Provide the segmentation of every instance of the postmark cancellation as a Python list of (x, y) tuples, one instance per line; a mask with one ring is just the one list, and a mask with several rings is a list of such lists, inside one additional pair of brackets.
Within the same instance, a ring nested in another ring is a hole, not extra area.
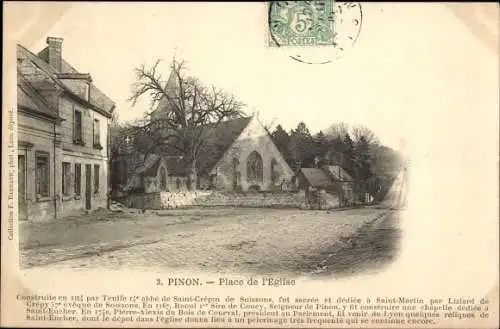
[(268, 33), (267, 42), (267, 47), (295, 50), (300, 50), (290, 55), (294, 59), (308, 63), (325, 63), (340, 56), (344, 51), (354, 46), (361, 32), (362, 18), (362, 11), (360, 3), (354, 2), (340, 2), (332, 0), (321, 0), (319, 1), (272, 1), (268, 3), (267, 12)]

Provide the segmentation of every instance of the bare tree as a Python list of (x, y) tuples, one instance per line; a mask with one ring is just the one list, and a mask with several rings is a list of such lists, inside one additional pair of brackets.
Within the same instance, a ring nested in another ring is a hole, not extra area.
[(326, 135), (328, 139), (334, 139), (343, 140), (348, 133), (349, 131), (349, 126), (348, 124), (343, 122), (339, 122), (339, 123), (332, 124), (326, 131)]
[(188, 185), (192, 189), (197, 175), (197, 170), (196, 166), (198, 157), (214, 129), (220, 122), (243, 115), (242, 108), (244, 104), (235, 97), (213, 86), (209, 87), (205, 86), (197, 79), (185, 74), (185, 62), (172, 61), (171, 72), (168, 81), (164, 79), (158, 67), (161, 61), (157, 60), (153, 66), (147, 69), (144, 64), (135, 70), (136, 80), (132, 87), (132, 95), (129, 99), (134, 106), (143, 96), (150, 99), (150, 110), (141, 121), (135, 125), (142, 140), (139, 144), (139, 151), (145, 154), (152, 153), (175, 153), (184, 157), (188, 168)]
[(351, 131), (351, 135), (355, 144), (364, 139), (364, 143), (365, 142), (371, 145), (378, 145), (379, 143), (379, 139), (371, 129), (365, 126), (358, 124), (352, 127)]

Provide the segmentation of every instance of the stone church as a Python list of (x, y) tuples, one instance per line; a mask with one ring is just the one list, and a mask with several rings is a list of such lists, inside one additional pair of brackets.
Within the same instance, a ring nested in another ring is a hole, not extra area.
[[(274, 143), (268, 131), (260, 122), (256, 115), (227, 120), (215, 125), (207, 125), (202, 127), (205, 140), (205, 145), (198, 157), (196, 189), (204, 189), (233, 190), (237, 191), (285, 189), (290, 186), (294, 173)], [(133, 147), (134, 129), (121, 132), (122, 141), (119, 148), (114, 153), (112, 161), (113, 171), (112, 184), (115, 192), (120, 191), (125, 192), (138, 191), (147, 193), (163, 191), (179, 191), (188, 189), (188, 166), (182, 157), (166, 154), (151, 154), (146, 157), (138, 153)], [(169, 112), (168, 100), (162, 99), (155, 111), (151, 114), (152, 120)], [(177, 85), (175, 76), (172, 71), (166, 85), (166, 92), (175, 98)]]
[[(211, 189), (231, 191), (239, 191), (258, 190), (263, 191), (288, 189), (291, 184), (294, 174), (284, 158), (273, 142), (271, 136), (255, 115), (224, 121), (213, 127), (206, 127), (211, 137), (205, 150), (200, 153), (198, 160), (196, 189)], [(149, 193), (163, 191), (178, 191), (187, 190), (187, 164), (182, 157), (170, 156), (166, 154), (152, 154), (145, 157), (140, 155), (131, 148), (113, 156), (113, 179), (119, 184), (113, 184), (125, 192), (134, 190)], [(130, 135), (124, 134), (123, 138), (130, 141)]]

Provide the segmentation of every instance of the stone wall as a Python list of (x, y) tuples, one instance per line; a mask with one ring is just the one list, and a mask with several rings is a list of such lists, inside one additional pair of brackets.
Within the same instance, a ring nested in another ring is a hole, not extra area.
[(204, 206), (206, 200), (210, 198), (214, 192), (208, 191), (182, 191), (178, 192), (160, 192), (161, 206), (162, 209), (170, 209), (182, 207), (195, 206)]
[(230, 192), (214, 191), (205, 197), (195, 199), (197, 205), (204, 206), (225, 206), (248, 207), (265, 207), (288, 208), (300, 208), (305, 202), (305, 192)]
[(294, 192), (234, 192), (212, 191), (199, 191), (162, 192), (135, 194), (122, 197), (115, 199), (119, 202), (130, 208), (158, 210), (163, 209), (172, 209), (188, 207), (211, 207), (216, 206), (239, 207), (272, 208), (289, 208), (312, 209), (332, 209), (340, 207), (339, 197), (322, 191), (320, 194), (320, 201), (314, 201), (308, 202), (304, 191)]
[(119, 202), (130, 208), (149, 209), (172, 209), (186, 207), (199, 206), (203, 207), (210, 206), (256, 207), (297, 208), (304, 207), (305, 201), (305, 196), (304, 192), (289, 193), (279, 192), (232, 192), (210, 191), (183, 191), (179, 192), (164, 192), (135, 194), (115, 199)]

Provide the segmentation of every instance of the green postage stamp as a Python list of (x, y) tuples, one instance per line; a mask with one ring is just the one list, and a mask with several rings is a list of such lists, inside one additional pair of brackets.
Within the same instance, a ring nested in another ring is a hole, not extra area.
[(269, 46), (275, 47), (288, 46), (335, 46), (335, 0), (319, 0), (317, 1), (269, 1), (268, 6), (269, 40)]

